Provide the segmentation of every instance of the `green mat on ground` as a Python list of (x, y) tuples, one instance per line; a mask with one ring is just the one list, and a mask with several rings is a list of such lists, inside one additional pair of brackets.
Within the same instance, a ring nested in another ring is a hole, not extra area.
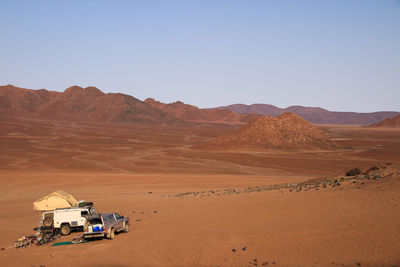
[(85, 240), (83, 241), (78, 243), (74, 243), (71, 241), (66, 242), (62, 242), (56, 243), (50, 246), (58, 246), (65, 245), (76, 244), (87, 243), (90, 241)]

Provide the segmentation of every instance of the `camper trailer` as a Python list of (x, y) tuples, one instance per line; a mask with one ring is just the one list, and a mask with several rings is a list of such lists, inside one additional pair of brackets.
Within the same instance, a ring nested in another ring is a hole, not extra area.
[(43, 231), (54, 233), (54, 230), (60, 230), (62, 235), (69, 235), (73, 229), (82, 230), (85, 224), (87, 219), (97, 215), (97, 213), (93, 206), (93, 202), (79, 201), (79, 202), (71, 195), (63, 191), (56, 191), (34, 202), (33, 205), (34, 210), (43, 211), (39, 225)]
[(82, 207), (74, 207), (55, 209), (57, 210), (43, 212), (41, 219), (42, 225), (46, 228), (52, 228), (56, 230), (60, 230), (61, 235), (69, 235), (72, 230), (78, 230), (83, 231), (83, 228), (87, 222), (87, 218), (89, 218), (97, 215), (97, 213), (93, 206), (84, 206)]

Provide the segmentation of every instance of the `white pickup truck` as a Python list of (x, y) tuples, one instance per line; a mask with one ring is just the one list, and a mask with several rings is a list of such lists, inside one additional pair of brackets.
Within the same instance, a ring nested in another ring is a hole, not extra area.
[(56, 230), (59, 229), (62, 235), (69, 235), (73, 229), (77, 229), (82, 231), (87, 221), (87, 218), (96, 214), (97, 214), (96, 210), (91, 206), (85, 207), (78, 207), (62, 208), (50, 211), (43, 212), (41, 219), (41, 224), (46, 228), (52, 228)]

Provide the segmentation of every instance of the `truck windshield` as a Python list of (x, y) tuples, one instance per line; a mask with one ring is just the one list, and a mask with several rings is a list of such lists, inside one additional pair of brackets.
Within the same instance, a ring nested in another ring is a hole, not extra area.
[(115, 215), (110, 214), (112, 215), (105, 216), (103, 217), (104, 223), (109, 223), (115, 221), (114, 216)]

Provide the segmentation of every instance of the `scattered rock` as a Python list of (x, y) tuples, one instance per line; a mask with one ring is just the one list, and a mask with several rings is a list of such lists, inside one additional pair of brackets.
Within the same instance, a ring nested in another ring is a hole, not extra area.
[(242, 251), (246, 251), (247, 247), (248, 246), (246, 246), (242, 248)]
[(265, 266), (269, 264), (269, 262), (267, 261), (265, 262), (264, 262), (260, 265)]
[(179, 197), (189, 195), (194, 193), (192, 192), (186, 192), (184, 193), (177, 194), (174, 196)]
[(151, 190), (149, 193), (148, 191), (148, 194), (152, 194)]
[(361, 266), (361, 263), (360, 262), (356, 262), (357, 267), (358, 266)]
[(375, 165), (373, 165), (373, 166), (369, 168), (366, 172), (366, 173), (377, 170), (381, 170), (379, 169), (381, 168)]
[(144, 214), (143, 210), (141, 213), (142, 214)]
[(352, 169), (347, 172), (346, 171), (346, 176), (354, 176), (362, 174), (362, 172), (359, 168), (355, 168), (353, 169)]
[(136, 219), (137, 222), (141, 221), (141, 219)]
[(233, 251), (235, 254), (236, 250), (237, 249), (232, 249), (232, 253)]
[(156, 213), (154, 214), (158, 213), (157, 210), (154, 210), (153, 213)]
[(4, 251), (6, 249), (4, 247), (0, 249), (0, 250)]
[(352, 169), (346, 173), (346, 176), (338, 177), (323, 177), (298, 183), (293, 183), (266, 185), (242, 188), (244, 189), (232, 189), (232, 188), (221, 190), (215, 190), (179, 193), (174, 195), (167, 195), (170, 197), (179, 197), (192, 195), (198, 198), (213, 196), (219, 196), (237, 194), (244, 194), (258, 192), (278, 190), (282, 193), (287, 192), (305, 192), (313, 189), (315, 190), (319, 190), (323, 188), (340, 186), (343, 184), (351, 183), (356, 184), (358, 183), (362, 185), (368, 180), (377, 180), (383, 178), (387, 178), (400, 173), (398, 169), (390, 167), (374, 165), (367, 170), (376, 170), (373, 174), (367, 172), (363, 174), (359, 168)]

